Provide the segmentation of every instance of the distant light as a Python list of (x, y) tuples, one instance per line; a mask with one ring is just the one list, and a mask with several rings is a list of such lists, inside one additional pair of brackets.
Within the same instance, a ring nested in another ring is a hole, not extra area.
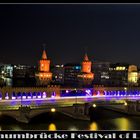
[(33, 96), (33, 99), (37, 97), (35, 96)]
[(30, 95), (26, 98), (31, 99), (31, 96)]
[(60, 67), (60, 65), (56, 65), (56, 67)]
[(51, 108), (51, 112), (56, 112), (56, 109), (55, 108)]
[(26, 99), (26, 96), (22, 96), (23, 99)]
[(39, 95), (36, 97), (41, 98), (41, 96)]
[(46, 98), (46, 95), (43, 95), (42, 98)]
[(77, 69), (78, 69), (82, 68), (79, 66), (74, 67)]
[(43, 93), (42, 97), (45, 98), (46, 98), (46, 92), (43, 92)]
[(8, 100), (9, 98), (9, 96), (7, 96), (4, 98)]
[(124, 90), (127, 90), (126, 86), (125, 88), (124, 86)]
[(70, 91), (66, 90), (66, 94), (67, 93)]
[(16, 97), (12, 96), (12, 99), (16, 99)]
[(90, 94), (92, 92), (88, 89), (86, 89), (86, 93)]
[(93, 104), (93, 107), (96, 108), (96, 104)]

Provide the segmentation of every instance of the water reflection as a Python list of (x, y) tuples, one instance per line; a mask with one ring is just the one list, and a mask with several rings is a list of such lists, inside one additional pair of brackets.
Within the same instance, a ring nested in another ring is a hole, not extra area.
[(19, 125), (13, 125), (11, 129), (11, 130), (18, 131), (22, 130)]
[(11, 117), (5, 116), (1, 116), (0, 119), (0, 130), (17, 130), (15, 131), (22, 130), (48, 130), (52, 131), (57, 130), (81, 130), (92, 130), (90, 131), (103, 130), (140, 130), (140, 117), (134, 117), (125, 115), (111, 111), (105, 110), (101, 109), (103, 110), (99, 110), (101, 118), (93, 121), (94, 122), (80, 120), (76, 120), (64, 115), (64, 114), (58, 112), (54, 113), (47, 113), (40, 115), (36, 116), (36, 117), (31, 119), (31, 121), (27, 124), (23, 124), (18, 122), (14, 119)]
[(120, 130), (130, 130), (131, 128), (130, 129), (131, 123), (128, 118), (121, 117), (123, 118), (118, 118), (114, 120), (113, 120), (116, 125), (117, 129)]
[(56, 129), (56, 125), (52, 123), (51, 123), (48, 128), (48, 130), (53, 131), (57, 130)]
[(74, 126), (71, 126), (67, 129), (73, 131), (77, 131), (79, 129)]
[(98, 124), (96, 122), (92, 122), (90, 125), (89, 131), (90, 130), (98, 130)]

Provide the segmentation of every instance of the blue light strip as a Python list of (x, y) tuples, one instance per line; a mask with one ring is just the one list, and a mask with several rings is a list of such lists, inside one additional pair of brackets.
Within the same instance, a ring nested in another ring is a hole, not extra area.
[[(109, 91), (102, 91), (104, 92), (98, 91), (94, 91), (94, 94), (92, 90), (88, 89), (85, 90), (65, 90), (61, 91), (60, 97), (58, 98), (69, 97), (86, 97), (84, 98), (91, 97), (113, 97), (111, 98), (116, 97), (139, 97), (140, 95), (140, 91), (136, 90), (130, 91), (123, 90)], [(22, 99), (26, 100), (30, 100), (35, 99), (35, 100), (40, 99), (46, 99), (50, 97), (47, 97), (47, 93), (45, 92), (41, 92), (25, 93), (20, 93), (22, 92), (17, 93), (17, 97), (13, 91), (11, 99), (13, 100), (17, 100), (22, 98)], [(53, 99), (57, 99), (56, 97), (56, 93), (54, 92), (52, 92), (51, 97)], [(8, 100), (10, 100), (8, 93), (5, 94), (5, 99)], [(2, 98), (2, 93), (0, 93), (0, 100), (4, 100)]]

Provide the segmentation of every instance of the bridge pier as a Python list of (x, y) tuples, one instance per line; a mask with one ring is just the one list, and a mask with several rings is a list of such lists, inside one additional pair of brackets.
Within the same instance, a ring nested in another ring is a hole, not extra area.
[(19, 116), (16, 117), (16, 119), (18, 122), (27, 123), (29, 122), (30, 118), (29, 117), (30, 111), (30, 107), (24, 106), (26, 107), (22, 107), (22, 105), (19, 109)]
[(84, 115), (90, 116), (89, 115), (89, 110), (91, 106), (89, 103), (85, 103), (84, 106)]
[(127, 106), (126, 107), (127, 110), (126, 110), (128, 114), (130, 114), (136, 112), (136, 105), (137, 107), (136, 102), (129, 101)]
[(90, 120), (89, 113), (90, 104), (88, 103), (84, 103), (86, 104), (73, 104), (73, 118), (77, 119), (86, 120)]
[(84, 115), (88, 116), (89, 115), (89, 111), (90, 105), (89, 103), (86, 103), (82, 105), (80, 104), (76, 104), (72, 105), (74, 106), (74, 111), (75, 113), (80, 115)]
[(128, 104), (126, 108), (127, 108), (127, 113), (129, 114), (133, 114), (140, 115), (140, 101), (128, 101)]

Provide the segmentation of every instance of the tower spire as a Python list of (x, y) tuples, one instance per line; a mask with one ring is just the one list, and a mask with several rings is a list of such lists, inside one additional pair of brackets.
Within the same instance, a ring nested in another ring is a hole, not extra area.
[(45, 48), (46, 44), (43, 44), (43, 48), (42, 59), (47, 59), (47, 57)]
[(84, 60), (85, 61), (89, 61), (87, 53), (85, 53)]

